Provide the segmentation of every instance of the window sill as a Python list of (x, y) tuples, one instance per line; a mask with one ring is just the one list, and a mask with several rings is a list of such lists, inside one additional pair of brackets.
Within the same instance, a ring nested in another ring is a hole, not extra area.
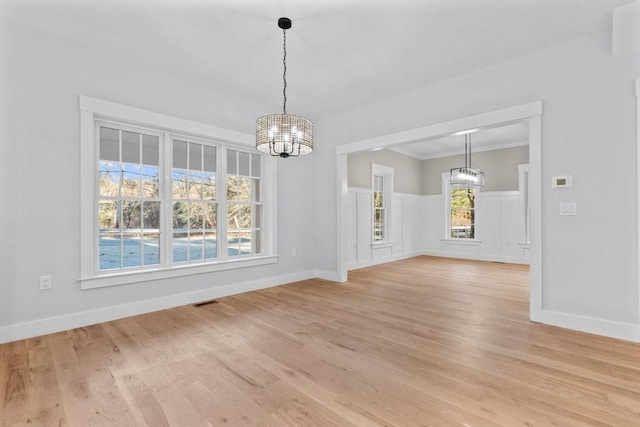
[(205, 264), (172, 266), (168, 268), (162, 267), (145, 270), (140, 270), (128, 272), (108, 273), (79, 279), (82, 290), (92, 289), (111, 286), (130, 284), (147, 281), (158, 280), (189, 275), (200, 274), (242, 268), (257, 266), (276, 263), (278, 260), (278, 255), (272, 256), (263, 256), (223, 261)]
[(393, 241), (381, 241), (379, 242), (373, 242), (371, 243), (371, 247), (376, 249), (381, 248), (393, 247), (394, 243)]
[(476, 239), (442, 239), (442, 242), (446, 244), (460, 245), (477, 246), (481, 244), (482, 242)]

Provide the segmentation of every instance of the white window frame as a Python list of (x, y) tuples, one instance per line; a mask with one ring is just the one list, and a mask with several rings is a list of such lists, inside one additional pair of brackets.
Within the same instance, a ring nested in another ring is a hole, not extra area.
[[(168, 142), (174, 137), (212, 141), (217, 147), (224, 147), (217, 154), (219, 168), (216, 176), (224, 176), (226, 170), (222, 155), (226, 155), (224, 148), (253, 152), (254, 135), (239, 132), (85, 96), (79, 96), (81, 160), (80, 183), (81, 270), (79, 281), (82, 289), (88, 289), (154, 280), (276, 263), (278, 259), (276, 219), (275, 211), (277, 204), (277, 161), (269, 156), (262, 156), (261, 172), (263, 211), (262, 253), (255, 255), (229, 258), (225, 254), (214, 261), (183, 265), (172, 265), (167, 261), (169, 236), (165, 233), (163, 250), (165, 263), (159, 266), (129, 271), (98, 271), (97, 258), (97, 191), (96, 182), (98, 159), (96, 123), (100, 122), (153, 130), (161, 133), (161, 154), (164, 158), (164, 168), (161, 167), (162, 181), (171, 182), (171, 166)], [(219, 223), (226, 221), (226, 210), (220, 214), (225, 205), (221, 202), (218, 206)], [(172, 199), (166, 199), (167, 189), (165, 188), (164, 223)], [(218, 193), (218, 201), (223, 202), (223, 196)]]
[[(394, 168), (373, 163), (371, 165), (371, 188), (372, 192), (371, 199), (371, 235), (372, 245), (382, 245), (392, 243), (392, 203), (394, 184)], [(383, 210), (384, 214), (383, 221), (383, 236), (382, 240), (374, 240), (375, 232), (375, 215), (374, 200), (375, 179), (377, 175), (383, 178)]]
[(444, 220), (443, 229), (443, 239), (441, 239), (447, 243), (468, 244), (474, 245), (482, 243), (479, 239), (478, 234), (480, 228), (478, 218), (480, 196), (481, 187), (475, 187), (474, 221), (474, 238), (451, 238), (451, 193), (452, 187), (450, 183), (450, 172), (443, 172), (441, 176), (442, 182), (442, 192), (444, 212), (443, 215)]

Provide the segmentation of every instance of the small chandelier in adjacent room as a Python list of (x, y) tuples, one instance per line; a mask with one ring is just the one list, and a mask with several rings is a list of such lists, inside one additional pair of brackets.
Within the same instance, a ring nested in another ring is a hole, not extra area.
[(484, 172), (478, 169), (473, 169), (471, 166), (471, 141), (470, 132), (464, 132), (465, 138), (465, 164), (463, 167), (453, 168), (450, 171), (450, 184), (465, 187), (484, 187)]
[(286, 30), (291, 28), (292, 22), (289, 18), (283, 17), (278, 20), (278, 27), (283, 30), (283, 63), (284, 67), (283, 78), (283, 113), (266, 115), (257, 119), (256, 124), (256, 149), (264, 153), (283, 158), (294, 157), (311, 153), (313, 146), (313, 126), (311, 121), (301, 116), (287, 114), (286, 107), (287, 102), (286, 91), (287, 86), (286, 75), (287, 70), (286, 61)]

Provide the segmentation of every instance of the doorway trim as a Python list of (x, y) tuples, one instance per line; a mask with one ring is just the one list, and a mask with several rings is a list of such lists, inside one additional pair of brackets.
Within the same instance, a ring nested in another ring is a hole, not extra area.
[(636, 171), (637, 177), (637, 217), (638, 239), (637, 243), (638, 249), (638, 260), (637, 264), (638, 272), (638, 314), (635, 341), (640, 343), (640, 78), (638, 78), (635, 83), (635, 91), (637, 99), (637, 128), (636, 132), (637, 144), (636, 143), (637, 157)]
[(529, 125), (530, 205), (530, 234), (531, 238), (530, 255), (530, 320), (541, 322), (542, 312), (542, 190), (541, 170), (542, 100), (529, 103), (447, 121), (431, 125), (349, 143), (336, 147), (337, 165), (337, 270), (339, 281), (343, 282), (347, 281), (347, 207), (348, 172), (347, 154), (389, 147), (401, 144), (414, 142), (445, 135), (464, 130), (497, 125), (518, 121), (527, 121)]

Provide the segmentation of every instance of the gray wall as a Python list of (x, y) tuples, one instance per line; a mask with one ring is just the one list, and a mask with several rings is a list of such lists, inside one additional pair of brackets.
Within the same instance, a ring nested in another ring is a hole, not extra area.
[(413, 194), (422, 194), (422, 165), (420, 160), (398, 153), (385, 149), (385, 150), (356, 153), (348, 156), (348, 184), (350, 187), (371, 188), (371, 163), (392, 167), (394, 170), (394, 192)]
[[(485, 186), (481, 191), (499, 191), (518, 190), (518, 165), (528, 163), (528, 146), (516, 147), (482, 152), (472, 153), (472, 167), (481, 170), (485, 173)], [(423, 194), (427, 195), (440, 194), (442, 189), (441, 180), (441, 172), (449, 172), (451, 168), (464, 166), (464, 155), (456, 155), (447, 157), (422, 160), (423, 178), (422, 184)]]
[[(464, 155), (460, 155), (424, 160), (419, 160), (387, 149), (352, 154), (348, 155), (348, 183), (349, 187), (371, 188), (371, 164), (374, 163), (394, 168), (394, 191), (399, 193), (433, 195), (441, 193), (441, 172), (447, 172), (452, 168), (464, 165)], [(528, 163), (528, 146), (517, 147), (474, 153), (472, 155), (472, 167), (480, 169), (485, 172), (485, 186), (482, 191), (499, 191), (518, 190), (518, 165)]]

